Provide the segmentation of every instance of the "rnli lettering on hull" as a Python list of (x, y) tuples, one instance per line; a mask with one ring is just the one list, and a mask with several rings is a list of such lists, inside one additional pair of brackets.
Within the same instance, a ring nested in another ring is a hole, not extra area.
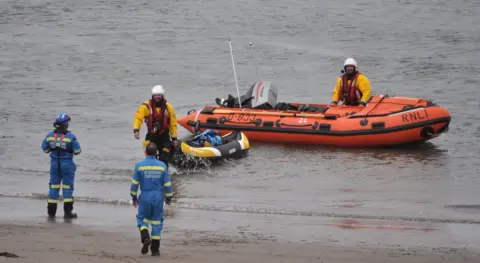
[(413, 112), (405, 113), (401, 115), (403, 123), (408, 123), (414, 121), (420, 121), (428, 118), (428, 115), (427, 110), (424, 109), (423, 111), (417, 111)]

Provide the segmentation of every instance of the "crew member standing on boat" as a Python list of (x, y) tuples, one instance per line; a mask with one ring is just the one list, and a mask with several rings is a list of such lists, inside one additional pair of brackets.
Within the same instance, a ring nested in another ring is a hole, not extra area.
[(42, 143), (41, 147), (44, 152), (50, 154), (50, 172), (49, 191), (47, 203), (47, 212), (50, 218), (54, 218), (57, 210), (57, 205), (59, 198), (60, 186), (62, 186), (64, 209), (64, 218), (76, 218), (78, 214), (72, 213), (73, 207), (73, 197), (74, 185), (76, 166), (73, 160), (73, 156), (81, 153), (81, 148), (79, 142), (74, 134), (68, 130), (69, 122), (71, 119), (66, 113), (60, 113), (57, 117), (54, 123), (55, 130), (47, 134)]
[(338, 78), (333, 94), (332, 99), (332, 103), (337, 104), (340, 100), (345, 105), (358, 106), (356, 105), (365, 106), (370, 97), (371, 93), (371, 89), (369, 79), (364, 75), (357, 70), (358, 66), (356, 61), (352, 58), (347, 58), (344, 63), (344, 74)]
[(161, 85), (157, 85), (152, 88), (152, 95), (151, 99), (146, 101), (140, 105), (136, 112), (133, 124), (133, 130), (135, 139), (140, 139), (140, 131), (142, 123), (144, 119), (148, 130), (145, 138), (144, 147), (150, 142), (155, 143), (159, 151), (158, 159), (165, 163), (168, 168), (168, 158), (171, 146), (177, 146), (177, 121), (173, 106), (165, 100), (165, 90)]

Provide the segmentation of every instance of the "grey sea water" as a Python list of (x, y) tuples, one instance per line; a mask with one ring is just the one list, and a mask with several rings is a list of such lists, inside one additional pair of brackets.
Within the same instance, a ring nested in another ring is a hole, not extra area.
[[(173, 169), (176, 191), (174, 207), (211, 211), (232, 211), (232, 222), (254, 214), (295, 215), (284, 234), (295, 231), (293, 225), (349, 216), (357, 219), (408, 220), (425, 224), (445, 222), (458, 223), (463, 227), (447, 229), (442, 241), (480, 245), (479, 237), (468, 237), (469, 223), (480, 223), (479, 181), (480, 105), (477, 97), (480, 80), (480, 3), (474, 0), (388, 1), (365, 0), (355, 1), (257, 1), (252, 0), (234, 1), (130, 1), (55, 1), (0, 1), (0, 198), (6, 212), (15, 213), (16, 204), (24, 204), (24, 199), (43, 199), (48, 191), (48, 157), (40, 149), (41, 140), (50, 129), (57, 112), (65, 111), (72, 115), (72, 128), (83, 148), (83, 154), (75, 159), (78, 165), (75, 195), (80, 206), (88, 212), (91, 203), (128, 204), (128, 188), (134, 163), (144, 157), (140, 142), (132, 138), (132, 121), (137, 107), (148, 98), (150, 89), (156, 84), (163, 85), (178, 117), (185, 116), (188, 110), (214, 103), (214, 97), (236, 94), (228, 44), (231, 37), (241, 92), (257, 79), (248, 42), (253, 42), (261, 79), (273, 81), (280, 89), (280, 101), (328, 103), (345, 57), (352, 56), (357, 59), (360, 71), (369, 77), (374, 93), (428, 98), (447, 108), (452, 116), (449, 132), (420, 147), (405, 149), (349, 149), (277, 145), (252, 142), (249, 155), (244, 159), (227, 162), (215, 167), (187, 172)], [(188, 137), (188, 132), (179, 126), (180, 137)], [(96, 208), (98, 213), (110, 210)]]

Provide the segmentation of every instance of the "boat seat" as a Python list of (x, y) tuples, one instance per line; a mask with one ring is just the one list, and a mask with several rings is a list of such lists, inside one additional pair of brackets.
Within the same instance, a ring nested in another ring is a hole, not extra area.
[(311, 112), (324, 113), (326, 112), (328, 108), (324, 107), (315, 106), (306, 104), (299, 106), (298, 111), (305, 112)]
[(283, 111), (292, 110), (297, 110), (297, 107), (294, 105), (292, 105), (288, 103), (282, 102), (280, 102), (275, 105), (274, 110), (279, 110)]

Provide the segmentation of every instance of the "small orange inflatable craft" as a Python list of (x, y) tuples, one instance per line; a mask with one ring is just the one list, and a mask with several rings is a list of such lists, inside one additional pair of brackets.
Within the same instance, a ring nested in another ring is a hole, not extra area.
[(241, 97), (242, 105), (241, 109), (236, 97), (230, 96), (226, 99), (216, 99), (218, 106), (207, 106), (202, 109), (189, 111), (188, 115), (178, 120), (180, 125), (193, 132), (208, 129), (218, 130), (222, 135), (235, 130), (242, 130), (251, 141), (262, 141), (307, 144), (316, 144), (358, 147), (374, 147), (424, 142), (436, 137), (447, 131), (451, 118), (449, 112), (444, 108), (428, 100), (420, 98), (399, 97), (384, 95), (372, 96), (366, 107), (337, 105), (294, 103), (277, 103), (278, 89), (270, 82), (259, 81), (250, 87), (249, 91)]

